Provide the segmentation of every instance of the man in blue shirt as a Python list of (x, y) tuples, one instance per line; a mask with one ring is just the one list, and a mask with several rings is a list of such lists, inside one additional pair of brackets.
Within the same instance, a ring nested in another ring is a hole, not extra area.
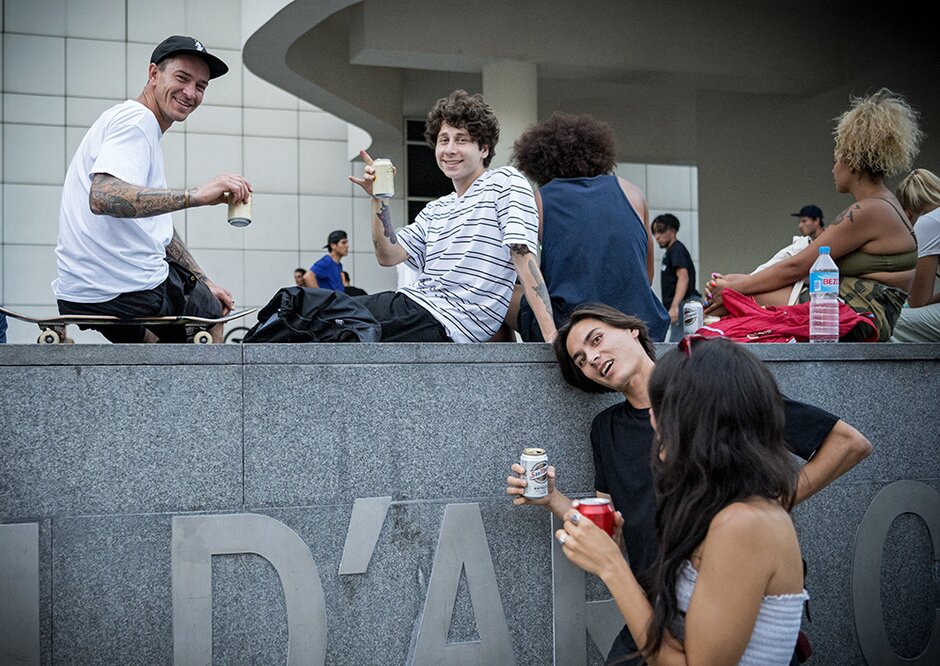
[(340, 260), (349, 254), (349, 243), (347, 233), (342, 230), (335, 230), (329, 234), (327, 243), (324, 247), (329, 252), (311, 266), (304, 278), (306, 286), (333, 290), (343, 292), (345, 291), (342, 279), (343, 268)]

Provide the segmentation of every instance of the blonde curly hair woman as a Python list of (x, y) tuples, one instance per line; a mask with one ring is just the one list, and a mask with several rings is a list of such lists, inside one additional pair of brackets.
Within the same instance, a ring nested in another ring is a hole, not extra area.
[[(870, 95), (851, 99), (851, 107), (836, 119), (833, 179), (838, 192), (851, 194), (856, 200), (801, 253), (753, 274), (716, 275), (708, 284), (709, 305), (706, 314), (723, 315), (721, 292), (727, 287), (752, 296), (763, 305), (786, 305), (792, 283), (807, 276), (821, 246), (827, 246), (840, 271), (840, 299), (857, 312), (871, 316), (878, 330), (880, 342), (888, 340), (912, 286), (917, 258), (917, 245), (911, 224), (894, 194), (885, 184), (885, 179), (910, 169), (924, 135), (918, 125), (918, 114), (901, 95), (883, 88)], [(800, 302), (809, 301), (808, 289), (800, 294)], [(851, 334), (842, 340), (852, 340)]]

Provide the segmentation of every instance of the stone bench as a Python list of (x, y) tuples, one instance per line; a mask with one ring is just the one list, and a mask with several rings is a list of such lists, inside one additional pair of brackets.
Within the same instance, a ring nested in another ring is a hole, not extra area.
[[(572, 568), (553, 544), (551, 519), (544, 510), (512, 506), (504, 493), (507, 469), (525, 446), (543, 445), (559, 471), (559, 486), (571, 496), (593, 495), (593, 467), (588, 435), (592, 416), (621, 397), (587, 395), (563, 385), (549, 347), (536, 344), (389, 344), (371, 345), (0, 346), (0, 590), (0, 653), (39, 663), (165, 663), (278, 663), (381, 664), (478, 663), (555, 664), (599, 663), (621, 622), (602, 584)], [(750, 345), (768, 364), (786, 394), (829, 409), (857, 427), (876, 447), (868, 459), (794, 512), (806, 561), (813, 622), (803, 623), (815, 650), (812, 664), (887, 663), (893, 653), (935, 662), (940, 645), (936, 614), (935, 562), (940, 536), (940, 345), (803, 345)]]

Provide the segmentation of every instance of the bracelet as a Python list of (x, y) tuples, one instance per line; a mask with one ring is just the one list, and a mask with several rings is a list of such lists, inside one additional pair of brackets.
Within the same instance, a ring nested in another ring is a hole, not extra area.
[(184, 209), (189, 207), (189, 190), (184, 188), (183, 207)]

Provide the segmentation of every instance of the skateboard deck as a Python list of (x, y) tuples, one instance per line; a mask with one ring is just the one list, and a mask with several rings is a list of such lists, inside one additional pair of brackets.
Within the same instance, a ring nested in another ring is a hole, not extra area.
[(58, 315), (50, 317), (32, 317), (0, 306), (0, 311), (10, 317), (23, 321), (37, 324), (41, 332), (36, 342), (43, 344), (54, 344), (63, 341), (65, 327), (70, 324), (95, 327), (114, 325), (141, 325), (146, 327), (172, 325), (189, 325), (196, 329), (193, 342), (201, 344), (211, 342), (211, 336), (207, 330), (213, 326), (244, 317), (257, 311), (258, 308), (250, 308), (232, 312), (225, 316), (217, 318), (210, 318), (181, 315), (139, 317), (130, 319), (122, 319), (114, 316), (83, 314)]

